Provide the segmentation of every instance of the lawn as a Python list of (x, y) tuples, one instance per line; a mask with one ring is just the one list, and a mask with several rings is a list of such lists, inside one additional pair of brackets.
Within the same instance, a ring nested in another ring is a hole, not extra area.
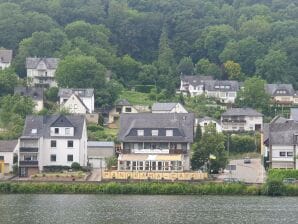
[(149, 105), (151, 106), (155, 101), (150, 99), (148, 93), (143, 93), (134, 91), (130, 91), (126, 90), (122, 92), (120, 96), (121, 99), (126, 99), (133, 105)]

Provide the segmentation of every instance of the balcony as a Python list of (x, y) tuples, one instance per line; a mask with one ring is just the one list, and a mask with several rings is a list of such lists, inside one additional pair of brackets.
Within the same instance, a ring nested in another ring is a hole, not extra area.
[(242, 119), (222, 119), (222, 123), (239, 123), (237, 124), (242, 123), (240, 124), (246, 123), (246, 120)]
[(169, 154), (169, 149), (133, 149), (132, 148), (131, 153), (135, 153), (138, 154), (136, 153), (149, 154)]
[(35, 167), (38, 166), (38, 161), (32, 160), (23, 160), (25, 161), (20, 161), (19, 164), (21, 166)]
[(29, 153), (33, 152), (38, 153), (38, 148), (36, 147), (20, 147), (20, 153), (27, 152), (31, 152)]

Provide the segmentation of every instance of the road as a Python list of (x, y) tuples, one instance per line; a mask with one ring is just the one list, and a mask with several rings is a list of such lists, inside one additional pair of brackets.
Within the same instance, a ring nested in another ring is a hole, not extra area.
[(102, 177), (101, 175), (102, 173), (101, 169), (93, 169), (91, 174), (88, 178), (87, 181), (101, 181)]
[(236, 165), (236, 170), (233, 170), (229, 173), (226, 169), (225, 172), (218, 177), (218, 179), (231, 178), (236, 178), (247, 183), (264, 183), (266, 173), (264, 168), (261, 163), (261, 159), (251, 159), (251, 163), (247, 164), (244, 164), (244, 160), (242, 159), (240, 160), (234, 160), (230, 161), (229, 165)]

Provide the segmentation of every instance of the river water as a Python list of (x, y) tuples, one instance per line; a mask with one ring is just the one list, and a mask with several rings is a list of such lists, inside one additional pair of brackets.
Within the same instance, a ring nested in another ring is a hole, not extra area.
[(96, 223), (139, 223), (143, 224), (164, 223), (246, 223), (298, 223), (298, 198), (290, 197), (273, 198), (269, 197), (239, 196), (148, 196), (126, 195), (33, 195), (0, 195), (0, 224), (12, 223), (25, 224), (33, 224), (37, 223), (46, 224), (73, 224)]

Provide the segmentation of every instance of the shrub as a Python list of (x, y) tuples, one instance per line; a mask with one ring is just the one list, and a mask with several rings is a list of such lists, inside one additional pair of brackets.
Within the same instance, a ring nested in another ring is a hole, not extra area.
[(270, 169), (268, 173), (268, 179), (271, 180), (269, 179), (279, 180), (281, 181), (286, 178), (293, 178), (298, 179), (298, 170), (293, 170), (287, 169), (289, 170), (274, 169)]
[(113, 166), (117, 166), (117, 161), (118, 161), (116, 156), (110, 156), (112, 157), (107, 157), (105, 160), (106, 166), (109, 171)]
[(75, 170), (76, 171), (80, 170), (81, 168), (80, 164), (77, 162), (73, 162), (71, 165), (71, 169)]
[(44, 172), (60, 172), (65, 170), (69, 170), (71, 168), (68, 166), (44, 166), (43, 168)]
[(285, 194), (285, 187), (282, 181), (278, 180), (268, 180), (266, 184), (264, 186), (263, 190), (263, 194), (271, 196), (281, 196), (281, 195)]

